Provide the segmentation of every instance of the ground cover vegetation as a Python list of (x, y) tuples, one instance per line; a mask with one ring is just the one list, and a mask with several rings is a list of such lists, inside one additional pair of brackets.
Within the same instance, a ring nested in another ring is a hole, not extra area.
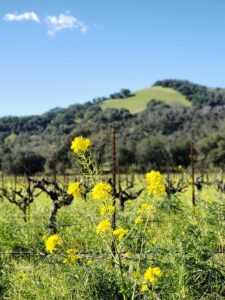
[(224, 223), (225, 209), (223, 172), (209, 175), (205, 172), (198, 173), (196, 167), (195, 153), (192, 142), (189, 157), (192, 169), (184, 170), (182, 165), (177, 166), (177, 174), (171, 173), (163, 174), (158, 171), (149, 169), (144, 175), (119, 175), (116, 157), (116, 135), (113, 129), (111, 146), (112, 166), (112, 174), (104, 175), (96, 155), (98, 147), (90, 138), (82, 136), (75, 137), (67, 149), (77, 166), (78, 176), (59, 176), (55, 173), (52, 178), (7, 176), (1, 176), (0, 200), (1, 207), (0, 220), (0, 299), (124, 299), (224, 299), (225, 295)]

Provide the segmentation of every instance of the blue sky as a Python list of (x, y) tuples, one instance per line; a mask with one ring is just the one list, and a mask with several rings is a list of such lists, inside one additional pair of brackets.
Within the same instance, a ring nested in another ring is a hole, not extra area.
[(106, 96), (123, 88), (129, 88), (133, 90), (144, 88), (149, 86), (159, 79), (171, 78), (184, 79), (215, 87), (225, 87), (225, 0), (219, 0), (87, 0), (9, 0), (0, 0), (0, 116), (7, 115), (18, 115), (39, 114), (57, 106), (64, 107), (76, 103), (82, 103), (98, 96)]

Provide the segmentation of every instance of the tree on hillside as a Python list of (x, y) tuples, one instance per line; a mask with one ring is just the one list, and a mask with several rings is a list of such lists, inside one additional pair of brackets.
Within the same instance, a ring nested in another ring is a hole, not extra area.
[(33, 152), (26, 152), (26, 153), (21, 151), (21, 152), (8, 153), (5, 157), (5, 159), (2, 163), (2, 169), (5, 173), (19, 175), (25, 175), (23, 174), (29, 175), (33, 175), (37, 173), (42, 172), (44, 171), (45, 159), (44, 157), (40, 155)]
[(166, 145), (161, 141), (159, 139), (152, 137), (150, 137), (143, 140), (138, 144), (137, 149), (137, 163), (140, 165), (143, 172), (151, 169), (153, 170), (157, 170), (165, 171), (167, 170), (169, 165), (171, 165), (171, 160), (170, 153), (167, 149)]
[(170, 149), (174, 166), (182, 165), (183, 167), (187, 167), (190, 163), (190, 157), (189, 159), (190, 149), (190, 143), (189, 141), (185, 139), (181, 140), (182, 139), (175, 141), (174, 140), (170, 147)]
[(221, 168), (225, 168), (225, 138), (223, 133), (222, 132), (218, 132), (212, 134), (205, 139), (200, 142), (200, 150), (203, 154), (208, 162), (210, 164), (214, 166), (220, 166)]

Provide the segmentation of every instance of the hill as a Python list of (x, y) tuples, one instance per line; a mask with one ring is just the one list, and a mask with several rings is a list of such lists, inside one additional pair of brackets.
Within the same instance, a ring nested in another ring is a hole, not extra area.
[[(117, 136), (117, 149), (120, 172), (144, 172), (151, 169), (166, 171), (168, 166), (175, 168), (180, 164), (187, 167), (189, 163), (190, 140), (194, 141), (195, 149), (198, 154), (198, 161), (199, 165), (219, 166), (225, 170), (225, 138), (224, 134), (225, 122), (225, 89), (217, 88), (210, 88), (185, 81), (175, 80), (165, 80), (156, 82), (154, 87), (137, 91), (133, 97), (128, 89), (124, 89), (118, 93), (111, 94), (111, 101), (103, 97), (81, 104), (75, 104), (65, 108), (56, 108), (41, 115), (21, 117), (6, 117), (0, 118), (0, 171), (7, 173), (21, 174), (28, 173), (32, 174), (46, 171), (51, 173), (57, 168), (58, 173), (62, 174), (74, 168), (74, 159), (70, 151), (70, 145), (73, 138), (81, 135), (90, 137), (96, 150), (96, 158), (101, 166), (107, 165), (111, 158), (111, 138), (110, 134), (112, 127), (116, 128)], [(124, 105), (128, 103), (125, 109), (118, 109)], [(115, 99), (120, 96), (123, 99)], [(120, 106), (115, 106), (118, 102)]]
[(179, 92), (172, 88), (157, 86), (140, 90), (134, 92), (134, 96), (129, 97), (122, 99), (116, 98), (118, 99), (109, 99), (104, 101), (101, 106), (104, 109), (111, 108), (122, 109), (126, 109), (133, 113), (138, 113), (144, 110), (147, 106), (148, 102), (154, 99), (159, 100), (167, 104), (172, 105), (191, 106), (191, 102), (187, 100), (187, 98)]

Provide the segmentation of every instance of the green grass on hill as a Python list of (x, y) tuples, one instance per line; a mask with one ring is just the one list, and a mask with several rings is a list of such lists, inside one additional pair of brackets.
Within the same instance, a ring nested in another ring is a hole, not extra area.
[(146, 88), (148, 89), (139, 90), (134, 92), (135, 96), (126, 98), (124, 99), (111, 99), (107, 100), (102, 104), (102, 108), (104, 109), (111, 108), (116, 108), (120, 109), (124, 108), (129, 110), (132, 113), (137, 113), (142, 111), (146, 108), (147, 104), (150, 100), (155, 99), (163, 101), (171, 105), (175, 105), (190, 106), (191, 104), (182, 94), (174, 90), (175, 89), (161, 87), (155, 86), (157, 87)]

